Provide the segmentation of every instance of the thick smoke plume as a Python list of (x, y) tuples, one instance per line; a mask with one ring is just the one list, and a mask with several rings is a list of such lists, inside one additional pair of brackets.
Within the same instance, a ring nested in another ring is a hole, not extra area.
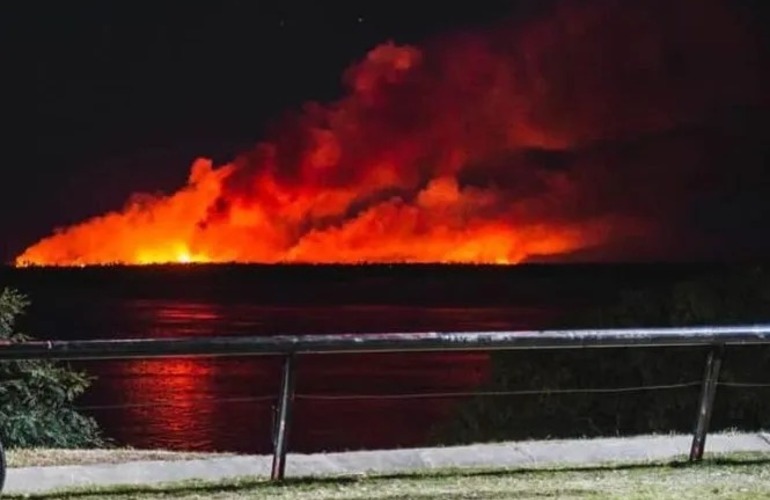
[(215, 166), (205, 158), (195, 161), (187, 185), (169, 196), (133, 196), (125, 208), (61, 230), (25, 250), (16, 263), (66, 265), (205, 261), (278, 262), (468, 262), (511, 263), (542, 258), (568, 259), (571, 254), (603, 259), (660, 258), (718, 243), (720, 207), (734, 193), (737, 180), (750, 183), (764, 180), (760, 158), (737, 155), (756, 150), (765, 138), (735, 127), (749, 110), (762, 109), (761, 59), (750, 28), (727, 2), (706, 0), (597, 1), (561, 1), (534, 19), (502, 23), (484, 32), (456, 34), (415, 47), (386, 43), (377, 47), (344, 74), (347, 96), (327, 106), (313, 103), (276, 123), (268, 138), (227, 165)]

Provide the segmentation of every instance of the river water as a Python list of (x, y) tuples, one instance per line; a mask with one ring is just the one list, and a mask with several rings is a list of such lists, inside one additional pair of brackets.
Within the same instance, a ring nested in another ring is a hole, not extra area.
[[(28, 294), (33, 304), (20, 326), (40, 339), (149, 338), (191, 336), (401, 332), (524, 329), (550, 327), (574, 311), (613, 300), (619, 289), (635, 284), (683, 275), (691, 270), (608, 266), (512, 268), (427, 266), (325, 267), (206, 266), (181, 268), (0, 269), (0, 286), (11, 285)], [(106, 434), (116, 442), (142, 448), (260, 452), (270, 451), (274, 400), (278, 390), (281, 359), (241, 357), (237, 358), (180, 358), (77, 363), (97, 378), (80, 405), (99, 422)], [(489, 359), (486, 353), (385, 354), (303, 356), (298, 359), (297, 394), (290, 441), (292, 450), (306, 451), (404, 447), (425, 444), (463, 401), (450, 398), (409, 399), (369, 397), (355, 400), (336, 398), (345, 395), (384, 395), (470, 391), (484, 383), (489, 374)]]

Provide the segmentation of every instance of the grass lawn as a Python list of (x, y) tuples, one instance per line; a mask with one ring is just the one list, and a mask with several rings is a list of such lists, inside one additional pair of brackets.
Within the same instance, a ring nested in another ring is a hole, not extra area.
[(675, 462), (591, 467), (502, 470), (450, 470), (382, 476), (351, 476), (289, 480), (279, 486), (260, 479), (245, 479), (214, 483), (188, 482), (155, 487), (98, 488), (34, 496), (15, 497), (11, 495), (3, 498), (90, 499), (142, 499), (161, 498), (190, 499), (325, 499), (417, 500), (464, 499), (581, 498), (682, 499), (730, 498), (735, 499), (770, 499), (770, 454), (734, 454), (709, 460), (697, 465)]
[(13, 449), (7, 450), (7, 463), (10, 468), (19, 467), (38, 466), (75, 465), (104, 464), (111, 464), (142, 460), (163, 460), (167, 461), (209, 458), (228, 456), (231, 454), (223, 454), (167, 451), (161, 450), (138, 450), (127, 448), (80, 450), (33, 448), (29, 449)]

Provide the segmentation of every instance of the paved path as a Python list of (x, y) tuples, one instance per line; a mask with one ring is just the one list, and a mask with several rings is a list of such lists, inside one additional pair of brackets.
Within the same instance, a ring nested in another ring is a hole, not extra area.
[[(286, 477), (294, 476), (403, 472), (418, 469), (457, 467), (527, 467), (560, 464), (594, 464), (611, 461), (638, 461), (668, 459), (687, 455), (692, 437), (681, 435), (576, 440), (558, 440), (517, 442), (438, 448), (427, 448), (318, 454), (289, 454), (287, 462)], [(271, 456), (236, 456), (211, 459), (166, 462), (160, 461), (140, 461), (121, 464), (16, 468), (8, 470), (5, 493), (23, 493), (44, 492), (64, 488), (91, 485), (144, 484), (194, 479), (216, 480), (240, 476), (269, 476)], [(770, 453), (770, 433), (709, 434), (705, 453), (716, 453), (742, 451), (762, 451)]]

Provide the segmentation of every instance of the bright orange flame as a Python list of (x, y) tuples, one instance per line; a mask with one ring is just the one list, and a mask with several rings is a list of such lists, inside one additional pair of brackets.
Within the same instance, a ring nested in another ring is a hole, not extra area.
[[(703, 157), (689, 152), (709, 141), (628, 151), (630, 139), (659, 136), (724, 109), (736, 109), (757, 94), (746, 37), (725, 12), (726, 3), (693, 0), (678, 2), (565, 2), (528, 25), (449, 39), (421, 48), (385, 44), (376, 48), (345, 74), (349, 95), (327, 106), (308, 104), (302, 114), (281, 122), (269, 139), (220, 168), (205, 159), (195, 160), (187, 185), (169, 196), (134, 196), (124, 208), (58, 231), (26, 249), (16, 260), (17, 265), (62, 265), (236, 262), (280, 263), (445, 262), (514, 264), (538, 255), (559, 255), (643, 235), (650, 241), (663, 213), (675, 213), (677, 208), (661, 209), (661, 204), (683, 199), (679, 190), (692, 182), (681, 175), (697, 172)], [(673, 57), (688, 64), (677, 64), (675, 75), (671, 71)]]
[(307, 262), (330, 263), (393, 262), (431, 262), (515, 264), (534, 254), (555, 254), (578, 248), (598, 236), (603, 223), (568, 225), (528, 222), (515, 226), (500, 219), (475, 217), (471, 214), (496, 200), (487, 193), (462, 192), (452, 178), (439, 179), (427, 184), (412, 204), (395, 197), (376, 204), (340, 224), (311, 229), (291, 243), (291, 235), (297, 224), (291, 218), (300, 217), (312, 210), (334, 214), (337, 207), (345, 209), (357, 193), (340, 191), (280, 194), (292, 198), (274, 214), (258, 203), (250, 206), (239, 204), (232, 208), (227, 218), (214, 218), (205, 225), (199, 224), (223, 189), (221, 183), (231, 166), (213, 170), (209, 162), (200, 159), (194, 166), (190, 182), (184, 189), (169, 197), (135, 201), (122, 212), (108, 214), (69, 228), (37, 243), (17, 258), (16, 265), (82, 265), (124, 263), (133, 264), (227, 262)]

